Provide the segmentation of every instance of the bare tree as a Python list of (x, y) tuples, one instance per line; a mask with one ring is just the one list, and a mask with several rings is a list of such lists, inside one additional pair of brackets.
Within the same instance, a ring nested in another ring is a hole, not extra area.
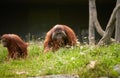
[(102, 36), (103, 36), (105, 32), (104, 31), (101, 27), (101, 26), (97, 18), (97, 13), (96, 9), (95, 0), (89, 0), (89, 43), (90, 45), (93, 44), (91, 45), (95, 44), (95, 36), (94, 27), (95, 27), (98, 33)]
[(95, 11), (94, 10), (95, 6), (92, 6), (96, 4), (92, 1), (94, 0), (89, 0), (89, 43), (90, 45), (94, 45), (95, 43), (95, 34), (94, 25), (94, 21), (95, 17), (94, 19), (95, 15), (94, 17), (95, 14)]
[[(92, 45), (90, 44), (95, 44), (95, 32), (93, 31), (95, 31), (94, 27), (95, 27), (97, 31), (102, 37), (98, 44), (99, 45), (107, 44), (111, 42), (111, 41), (115, 41), (116, 39), (117, 44), (118, 43), (120, 43), (120, 35), (119, 37), (120, 29), (120, 25), (119, 27), (120, 23), (120, 10), (119, 12), (120, 4), (120, 0), (117, 0), (117, 2), (116, 6), (113, 11), (110, 18), (105, 30), (105, 31), (102, 29), (100, 24), (97, 18), (97, 12), (95, 2), (95, 0), (89, 0), (89, 44)], [(113, 32), (115, 25), (116, 23), (115, 35), (115, 40), (113, 38), (111, 38), (111, 36)]]
[[(116, 29), (115, 34), (115, 39), (116, 43), (120, 43), (120, 10), (118, 10), (116, 16), (116, 26), (115, 31)], [(117, 0), (117, 1), (116, 5), (120, 4), (120, 0)]]
[(106, 27), (105, 34), (104, 35), (99, 42), (98, 45), (103, 45), (105, 43), (109, 43), (110, 41), (110, 39), (114, 29), (116, 18), (116, 14), (120, 7), (120, 4), (116, 5), (116, 6), (113, 11), (110, 18), (108, 23)]

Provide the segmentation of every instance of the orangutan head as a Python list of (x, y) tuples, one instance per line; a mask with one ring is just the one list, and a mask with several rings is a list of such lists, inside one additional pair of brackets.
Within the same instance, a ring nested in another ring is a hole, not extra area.
[(67, 36), (65, 32), (62, 28), (58, 27), (57, 26), (52, 34), (52, 40), (61, 40), (62, 38), (62, 40), (66, 38), (67, 38)]

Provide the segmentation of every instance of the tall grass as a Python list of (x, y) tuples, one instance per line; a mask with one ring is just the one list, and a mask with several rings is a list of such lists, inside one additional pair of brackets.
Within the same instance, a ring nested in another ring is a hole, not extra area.
[[(33, 42), (33, 43), (29, 45), (28, 50), (28, 57), (25, 59), (12, 60), (6, 61), (5, 59), (7, 55), (7, 49), (3, 47), (0, 44), (0, 77), (4, 78), (9, 77), (23, 78), (26, 77), (37, 76), (61, 74), (77, 74), (81, 77), (79, 78), (97, 78), (103, 76), (105, 76), (115, 78), (120, 74), (118, 71), (114, 70), (114, 68), (115, 66), (120, 64), (120, 45), (118, 44), (114, 44), (107, 46), (101, 47), (97, 47), (85, 45), (81, 45), (80, 47), (66, 48), (62, 48), (55, 52), (53, 52), (43, 53), (43, 44), (41, 43), (37, 43), (37, 44)], [(93, 67), (87, 67), (89, 66), (91, 61), (94, 61), (95, 63)]]

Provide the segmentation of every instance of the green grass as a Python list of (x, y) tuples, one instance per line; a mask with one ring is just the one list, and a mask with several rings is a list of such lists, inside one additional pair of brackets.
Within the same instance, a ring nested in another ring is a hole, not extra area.
[[(37, 76), (61, 74), (78, 74), (80, 78), (96, 78), (106, 76), (112, 78), (117, 78), (117, 75), (118, 77), (120, 73), (115, 70), (114, 69), (115, 66), (120, 64), (120, 45), (118, 44), (112, 44), (108, 46), (100, 47), (96, 47), (85, 45), (79, 47), (67, 48), (62, 48), (55, 52), (49, 52), (45, 54), (43, 52), (43, 44), (39, 44), (33, 43), (34, 44), (30, 44), (28, 48), (28, 57), (25, 59), (12, 60), (6, 61), (5, 59), (7, 55), (7, 49), (3, 47), (0, 44), (0, 78), (12, 77), (19, 78), (24, 78), (33, 76)], [(90, 63), (90, 61), (96, 61), (95, 65), (93, 68), (88, 66)]]

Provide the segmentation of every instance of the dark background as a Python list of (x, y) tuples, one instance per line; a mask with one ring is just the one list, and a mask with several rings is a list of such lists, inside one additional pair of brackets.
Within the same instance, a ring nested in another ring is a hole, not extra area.
[[(85, 36), (87, 35), (82, 33), (85, 33), (83, 32), (88, 30), (89, 20), (89, 5), (88, 0), (48, 0), (50, 1), (44, 0), (2, 0), (4, 1), (0, 1), (0, 36), (7, 33), (14, 33), (19, 35), (24, 38), (29, 33), (37, 37), (44, 37), (45, 33), (52, 27), (57, 24), (64, 24), (70, 26), (75, 32), (79, 39), (80, 41), (83, 35)], [(103, 29), (105, 29), (105, 27), (108, 21), (112, 11), (115, 6), (116, 2), (116, 0), (96, 0), (96, 1), (98, 16), (99, 21)]]

